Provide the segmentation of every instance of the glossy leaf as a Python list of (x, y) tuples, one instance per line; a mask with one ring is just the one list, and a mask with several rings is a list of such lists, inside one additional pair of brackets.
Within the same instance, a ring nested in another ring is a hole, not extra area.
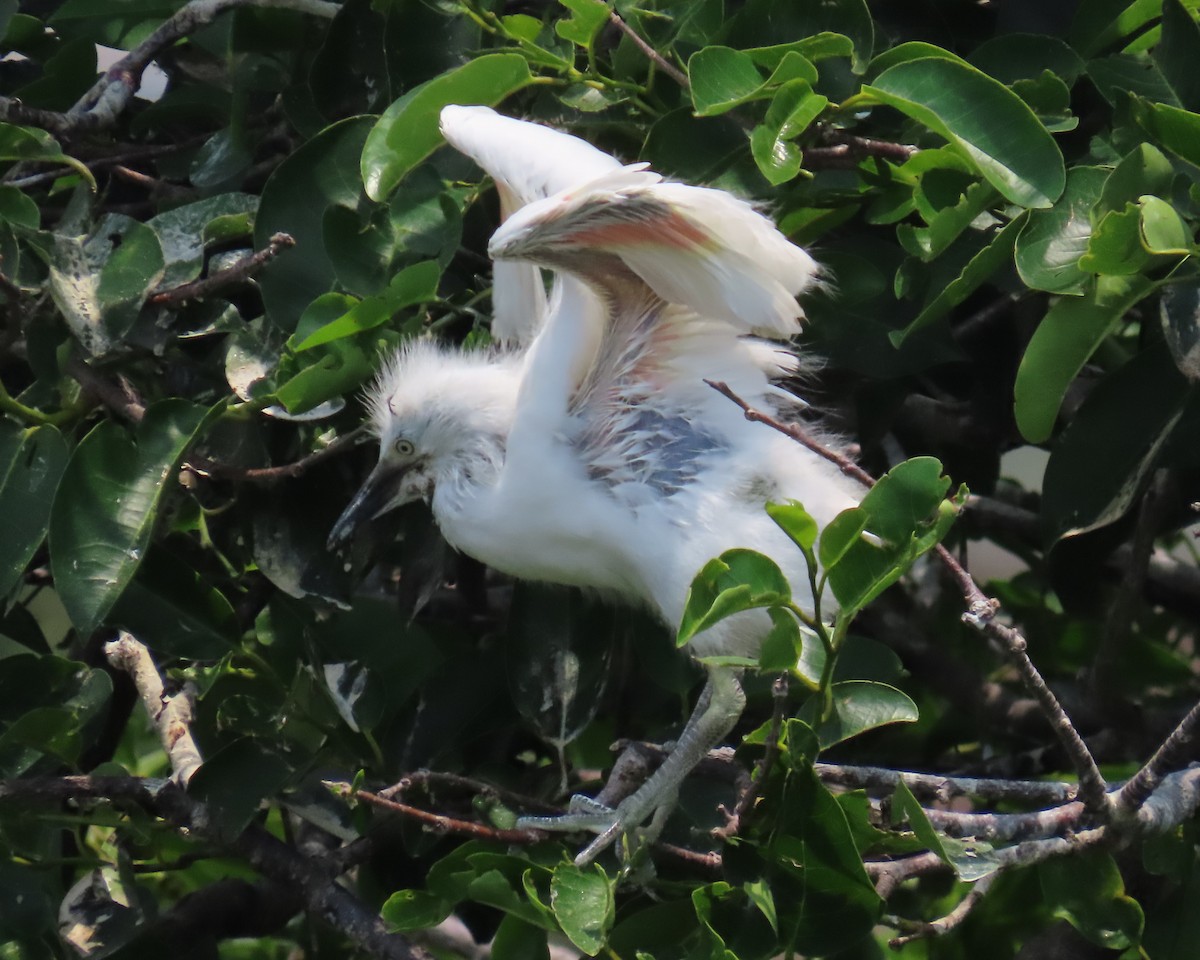
[(1090, 212), (1099, 199), (1108, 174), (1097, 167), (1075, 167), (1069, 174), (1065, 191), (1059, 202), (1049, 209), (1032, 211), (1016, 242), (1015, 261), (1020, 276), (1029, 287), (1053, 293), (1068, 294), (1082, 294), (1089, 276), (1077, 263), (1087, 250), (1092, 230)]
[(1043, 530), (1051, 541), (1091, 530), (1117, 520), (1131, 507), (1171, 436), (1189, 394), (1189, 383), (1177, 370), (1166, 345), (1159, 344), (1143, 352), (1097, 385), (1056, 443), (1046, 469), (1042, 505)]
[[(941, 464), (933, 458), (923, 457), (903, 462), (892, 469), (866, 494), (859, 508), (841, 515), (855, 517), (851, 530), (862, 523), (862, 534), (849, 539), (832, 522), (822, 535), (820, 554), (826, 565), (829, 585), (847, 615), (859, 610), (899, 578), (917, 557), (935, 546), (948, 531), (965, 499), (965, 491), (960, 490), (952, 502), (943, 500), (951, 482), (941, 474)], [(838, 536), (827, 549), (825, 542), (832, 529)]]
[(1137, 902), (1127, 894), (1118, 868), (1109, 853), (1090, 851), (1079, 856), (1054, 858), (1039, 864), (1038, 873), (1044, 897), (1056, 916), (1066, 920), (1093, 943), (1108, 950), (1122, 950), (1140, 942), (1144, 921), (1143, 912)]
[(1169, 104), (1152, 102), (1142, 99), (1134, 101), (1134, 116), (1139, 126), (1159, 145), (1194, 165), (1200, 165), (1200, 115)]
[(79, 174), (94, 191), (96, 183), (90, 170), (80, 161), (65, 154), (60, 146), (49, 133), (41, 129), (0, 122), (0, 161), (56, 163), (69, 166)]
[(1169, 285), (1163, 290), (1159, 311), (1164, 337), (1170, 349), (1178, 369), (1193, 383), (1200, 382), (1200, 283), (1193, 281)]
[(437, 263), (425, 261), (406, 268), (396, 275), (383, 295), (357, 302), (347, 311), (311, 330), (302, 317), (293, 340), (303, 335), (299, 342), (290, 345), (295, 351), (303, 351), (374, 328), (386, 322), (397, 312), (409, 306), (430, 301), (435, 298), (441, 271)]
[(494, 105), (513, 92), (527, 85), (532, 79), (526, 59), (514, 54), (487, 54), (439, 76), (407, 92), (387, 109), (370, 131), (363, 148), (361, 163), (361, 175), (369, 198), (378, 201), (384, 200), (408, 172), (442, 143), (438, 125), (441, 108), (449, 104), (475, 104)]
[(255, 739), (246, 737), (234, 741), (207, 758), (188, 783), (188, 794), (206, 805), (222, 835), (232, 839), (237, 837), (255, 815), (263, 798), (275, 793), (285, 784), (292, 774), (290, 766), (282, 756)]
[(371, 125), (370, 118), (359, 117), (331, 125), (296, 150), (276, 168), (264, 186), (255, 225), (255, 247), (264, 248), (273, 234), (285, 231), (295, 239), (296, 246), (277, 257), (258, 276), (268, 317), (276, 327), (289, 332), (310, 302), (331, 288), (336, 275), (324, 240), (324, 211), (334, 205), (357, 207), (363, 192), (357, 178), (345, 174), (358, 160)]
[(0, 597), (6, 596), (19, 581), (35, 551), (45, 538), (54, 494), (68, 460), (67, 446), (58, 430), (53, 425), (22, 429), (7, 421), (0, 421), (0, 516), (6, 517), (2, 553), (0, 557)]
[(763, 555), (747, 549), (733, 549), (708, 562), (695, 577), (689, 591), (682, 620), (678, 630), (677, 643), (683, 645), (698, 633), (731, 615), (746, 610), (790, 602), (790, 585), (774, 561)]
[(560, 926), (572, 943), (587, 956), (596, 956), (603, 947), (614, 917), (614, 882), (609, 879), (599, 865), (583, 868), (568, 864), (561, 864), (554, 869), (551, 881), (551, 907)]
[(1060, 299), (1048, 311), (1027, 347), (1018, 370), (1014, 390), (1014, 413), (1022, 435), (1031, 442), (1042, 442), (1051, 435), (1062, 400), (1070, 384), (1101, 341), (1123, 317), (1126, 311), (1153, 289), (1152, 282), (1141, 276), (1126, 277), (1102, 276), (1083, 298)]
[(991, 844), (977, 840), (961, 840), (940, 834), (933, 828), (924, 812), (904, 781), (900, 778), (892, 799), (894, 823), (902, 818), (907, 820), (910, 827), (924, 846), (936, 854), (953, 869), (961, 880), (973, 882), (996, 872), (1002, 866), (993, 854)]
[(80, 442), (67, 464), (55, 496), (50, 519), (51, 566), (58, 592), (77, 631), (86, 637), (99, 627), (132, 579), (146, 551), (155, 524), (179, 462), (208, 417), (205, 408), (175, 398), (151, 406), (131, 438), (115, 421), (103, 421)]
[(802, 712), (801, 717), (814, 726), (823, 750), (863, 733), (893, 723), (912, 723), (919, 719), (918, 707), (906, 694), (890, 685), (872, 681), (857, 680), (835, 683), (831, 688), (832, 714), (819, 722), (816, 713), (819, 701), (816, 697), (811, 701), (812, 707)]
[(454, 904), (425, 891), (409, 889), (394, 892), (384, 903), (380, 910), (381, 917), (393, 930), (402, 931), (423, 929), (435, 926), (443, 921), (453, 910)]
[(957, 146), (970, 158), (988, 182), (1010, 201), (1028, 207), (1049, 207), (1059, 198), (1065, 185), (1065, 170), (1060, 150), (1026, 104), (1004, 86), (968, 66), (946, 59), (925, 59), (901, 63), (885, 71), (864, 89), (883, 103), (900, 110)]
[(712, 116), (720, 114), (753, 97), (763, 85), (763, 78), (756, 66), (754, 60), (748, 53), (722, 46), (711, 46), (698, 51), (688, 59), (688, 73), (691, 84), (690, 92), (696, 116)]

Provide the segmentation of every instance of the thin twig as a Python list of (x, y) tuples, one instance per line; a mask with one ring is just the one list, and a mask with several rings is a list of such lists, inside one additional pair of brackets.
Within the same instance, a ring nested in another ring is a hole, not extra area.
[(926, 796), (946, 803), (955, 796), (969, 796), (987, 799), (1055, 805), (1071, 802), (1077, 798), (1078, 785), (1063, 782), (995, 779), (908, 772), (868, 766), (853, 766), (819, 762), (814, 765), (814, 770), (823, 783), (832, 784), (853, 789), (873, 789), (892, 792), (900, 780), (918, 797)]
[[(1077, 772), (1080, 782), (1080, 796), (1090, 812), (1104, 823), (1111, 813), (1106, 784), (1093, 757), (1059, 702), (1028, 656), (1026, 640), (1019, 631), (995, 620), (1000, 603), (985, 595), (965, 569), (945, 547), (938, 543), (934, 552), (960, 588), (966, 608), (962, 621), (999, 643), (1015, 666), (1023, 682), (1037, 701)], [(811, 451), (837, 465), (841, 471), (869, 488), (877, 482), (868, 473), (841, 454), (818, 443), (798, 424), (787, 424), (750, 406), (723, 383), (706, 380), (707, 384), (740, 407), (748, 420), (766, 425), (800, 443)]]
[(284, 8), (326, 18), (335, 16), (341, 5), (325, 0), (190, 0), (124, 57), (112, 65), (82, 97), (65, 113), (28, 107), (16, 99), (0, 97), (0, 120), (34, 125), (59, 135), (94, 131), (111, 125), (132, 100), (140, 85), (144, 71), (161, 51), (210, 23), (225, 11), (244, 6)]
[(964, 921), (971, 911), (987, 893), (999, 874), (987, 875), (977, 881), (952, 911), (939, 919), (925, 923), (913, 923), (903, 920), (901, 929), (908, 930), (905, 934), (889, 941), (889, 946), (896, 950), (913, 940), (941, 936), (953, 930)]
[(641, 52), (665, 73), (673, 79), (685, 90), (690, 90), (690, 81), (687, 75), (668, 61), (644, 39), (621, 17), (614, 10), (609, 13), (611, 22), (627, 36)]
[(836, 141), (823, 146), (811, 146), (803, 149), (804, 167), (812, 169), (837, 169), (856, 166), (863, 158), (876, 157), (900, 164), (911, 158), (919, 150), (915, 146), (857, 136), (838, 131), (829, 131), (825, 136), (826, 141)]
[(746, 817), (761, 794), (762, 788), (779, 752), (779, 737), (788, 705), (788, 680), (786, 674), (782, 674), (773, 681), (772, 688), (773, 707), (769, 730), (764, 742), (763, 753), (756, 765), (749, 784), (740, 793), (731, 814), (722, 805), (719, 810), (726, 814), (726, 823), (721, 827), (712, 829), (712, 836), (727, 839), (738, 834)]
[(1116, 794), (1115, 807), (1121, 817), (1140, 810), (1168, 773), (1182, 766), (1187, 760), (1195, 758), (1196, 750), (1195, 738), (1200, 727), (1200, 703), (1197, 703), (1180, 722), (1154, 754)]
[(353, 788), (350, 784), (342, 782), (324, 781), (325, 785), (343, 799), (360, 799), (376, 807), (420, 822), (438, 833), (462, 835), (506, 843), (534, 843), (544, 838), (540, 831), (497, 828), (471, 821), (467, 821), (438, 814), (387, 798), (371, 791)]
[(192, 689), (186, 683), (181, 691), (172, 696), (167, 696), (160, 674), (147, 648), (130, 634), (122, 630), (118, 639), (105, 645), (105, 655), (112, 665), (130, 675), (151, 721), (167, 754), (173, 773), (173, 779), (184, 787), (203, 763), (189, 726), (193, 716)]
[(296, 242), (292, 236), (283, 232), (272, 235), (265, 248), (244, 257), (231, 266), (203, 278), (152, 294), (147, 300), (148, 304), (158, 305), (179, 303), (204, 297), (218, 290), (243, 280), (255, 273), (285, 250), (294, 247)]
[(133, 423), (139, 423), (144, 418), (146, 410), (144, 403), (128, 381), (121, 377), (120, 383), (114, 383), (99, 374), (89, 363), (78, 356), (72, 355), (65, 364), (65, 371), (80, 384), (84, 391), (92, 395), (104, 405)]
[(209, 476), (230, 480), (269, 484), (285, 479), (291, 479), (300, 476), (317, 464), (350, 448), (369, 430), (368, 426), (362, 425), (334, 440), (326, 446), (291, 463), (271, 467), (253, 468), (243, 468), (202, 458), (193, 458), (182, 465), (181, 471), (203, 476)]

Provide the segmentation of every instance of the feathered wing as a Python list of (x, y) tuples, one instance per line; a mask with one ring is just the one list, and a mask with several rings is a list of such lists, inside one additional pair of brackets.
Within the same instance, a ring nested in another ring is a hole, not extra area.
[(493, 256), (533, 259), (572, 274), (605, 293), (600, 313), (579, 308), (554, 310), (533, 351), (523, 391), (530, 398), (518, 406), (517, 432), (534, 411), (566, 407), (578, 429), (573, 441), (589, 473), (631, 498), (668, 495), (686, 485), (739, 428), (737, 411), (704, 383), (705, 378), (723, 380), (751, 403), (761, 403), (774, 391), (770, 381), (796, 370), (792, 353), (749, 334), (788, 336), (798, 331), (802, 312), (793, 295), (815, 282), (816, 264), (749, 205), (720, 191), (667, 182), (638, 168), (627, 168), (522, 208), (492, 237)]
[[(440, 124), (443, 136), (452, 146), (476, 162), (496, 183), (503, 220), (532, 202), (589, 182), (620, 167), (620, 162), (578, 138), (540, 125), (505, 117), (487, 107), (451, 105), (442, 110)], [(493, 335), (501, 342), (526, 346), (535, 336), (547, 314), (548, 304), (540, 269), (532, 264), (507, 261), (495, 263), (493, 278)]]

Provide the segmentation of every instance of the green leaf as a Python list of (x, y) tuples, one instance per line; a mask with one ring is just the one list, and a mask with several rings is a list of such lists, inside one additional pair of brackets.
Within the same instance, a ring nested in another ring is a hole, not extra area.
[(902, 63), (888, 69), (862, 91), (912, 117), (957, 146), (971, 159), (982, 174), (1006, 199), (1023, 206), (1037, 208), (1052, 206), (1065, 187), (1065, 170), (1061, 151), (1027, 105), (1006, 87), (972, 68), (951, 60), (930, 58)]
[(253, 214), (258, 207), (259, 197), (243, 193), (224, 193), (173, 208), (145, 221), (158, 237), (164, 260), (164, 272), (160, 282), (165, 287), (176, 286), (198, 278), (204, 264), (206, 232), (212, 222), (224, 216)]
[(609, 7), (601, 0), (558, 0), (562, 5), (571, 11), (571, 17), (555, 21), (555, 32), (560, 36), (586, 49), (591, 49), (598, 33), (609, 21)]
[[(924, 261), (929, 261), (938, 257), (971, 226), (978, 216), (994, 204), (996, 197), (995, 190), (986, 182), (974, 182), (952, 203), (938, 209), (929, 216), (927, 229), (901, 223), (897, 228), (897, 236), (906, 251)], [(922, 179), (920, 187), (914, 195), (918, 202), (928, 199), (923, 188), (940, 178), (929, 176)]]
[(1028, 344), (1017, 373), (1014, 389), (1014, 411), (1018, 427), (1025, 438), (1033, 443), (1043, 442), (1051, 435), (1061, 402), (1070, 384), (1096, 348), (1130, 308), (1154, 288), (1154, 284), (1145, 277), (1100, 276), (1091, 290), (1082, 298), (1061, 299), (1052, 305)]
[(696, 116), (713, 116), (723, 113), (753, 97), (763, 85), (763, 78), (749, 53), (722, 46), (709, 46), (691, 55), (687, 65), (692, 100)]
[(62, 148), (52, 136), (44, 130), (0, 122), (0, 161), (61, 163), (70, 167), (78, 172), (94, 191), (96, 187), (96, 182), (91, 172), (82, 162), (63, 153)]
[(87, 238), (42, 233), (31, 238), (33, 248), (49, 266), (49, 291), (72, 332), (89, 353), (96, 355), (105, 353), (118, 344), (134, 323), (147, 296), (162, 278), (165, 268), (163, 253), (155, 232), (147, 226), (123, 215), (108, 214)]
[(596, 956), (604, 945), (615, 915), (614, 884), (597, 863), (586, 869), (568, 863), (555, 866), (551, 882), (551, 908), (558, 923), (571, 942), (587, 956)]
[(1090, 273), (1124, 276), (1139, 273), (1151, 259), (1142, 239), (1140, 206), (1130, 202), (1123, 210), (1113, 210), (1105, 213), (1088, 240), (1087, 252), (1079, 259), (1079, 268)]
[(502, 918), (490, 946), (489, 955), (496, 960), (550, 960), (551, 956), (548, 945), (547, 930), (525, 922), (508, 913)]
[(1153, 144), (1141, 143), (1124, 156), (1108, 176), (1095, 211), (1100, 214), (1110, 211), (1121, 211), (1144, 195), (1169, 195), (1175, 174), (1170, 162)]
[(746, 610), (789, 603), (791, 597), (790, 586), (780, 569), (770, 558), (749, 549), (733, 549), (708, 562), (695, 577), (690, 587), (677, 637), (677, 644), (682, 646), (698, 633), (731, 615)]
[(267, 314), (277, 328), (290, 332), (307, 306), (333, 286), (336, 276), (324, 237), (325, 212), (332, 206), (358, 207), (362, 199), (362, 188), (357, 177), (347, 174), (357, 163), (372, 123), (369, 117), (355, 117), (331, 125), (293, 152), (274, 170), (264, 186), (255, 225), (255, 247), (262, 249), (276, 232), (287, 232), (295, 239), (297, 245), (272, 261), (257, 275)]
[(370, 131), (362, 151), (361, 173), (368, 197), (377, 201), (384, 200), (408, 172), (442, 143), (439, 127), (440, 110), (448, 104), (474, 104), (495, 105), (512, 93), (528, 85), (532, 79), (526, 59), (516, 54), (486, 54), (424, 83), (406, 93), (389, 107)]
[[(883, 905), (868, 878), (843, 808), (818, 780), (811, 767), (811, 753), (807, 753), (807, 761), (794, 767), (786, 778), (773, 828), (763, 852), (771, 868), (767, 878), (778, 912), (777, 920), (783, 947), (804, 956), (830, 956), (865, 937), (877, 919)], [(815, 748), (815, 740), (801, 721), (789, 720), (785, 726), (789, 759), (806, 755), (797, 749), (805, 739)]]
[(1132, 102), (1135, 121), (1156, 143), (1192, 164), (1200, 167), (1200, 115), (1169, 104), (1150, 102), (1142, 98), (1137, 98)]
[(800, 717), (814, 725), (822, 750), (873, 729), (894, 723), (912, 723), (919, 719), (918, 707), (905, 693), (888, 684), (865, 680), (852, 680), (833, 684), (830, 691), (832, 700), (832, 714), (823, 720), (818, 719), (819, 698), (812, 698)]
[(800, 148), (789, 141), (804, 131), (823, 111), (828, 103), (828, 98), (814, 93), (806, 80), (792, 80), (779, 88), (767, 112), (764, 122), (752, 131), (751, 140), (752, 154), (760, 170), (770, 183), (777, 185), (795, 177), (801, 168), (802, 156)]
[(61, 434), (52, 426), (41, 426), (25, 430), (7, 421), (0, 421), (0, 516), (5, 518), (3, 544), (0, 560), (0, 597), (5, 597), (20, 580), (32, 556), (45, 537), (54, 494), (67, 463), (68, 451)]
[(1151, 254), (1187, 255), (1196, 249), (1191, 232), (1175, 209), (1167, 202), (1155, 196), (1144, 196), (1138, 199), (1141, 210), (1141, 238), (1147, 249)]
[(1108, 950), (1122, 950), (1140, 943), (1144, 922), (1143, 912), (1137, 902), (1127, 895), (1120, 871), (1110, 854), (1092, 850), (1075, 856), (1054, 858), (1040, 863), (1037, 868), (1045, 903), (1052, 908), (1054, 916), (1066, 920), (1091, 942)]
[(232, 840), (239, 836), (255, 815), (262, 801), (278, 792), (291, 777), (292, 771), (284, 757), (254, 738), (242, 737), (227, 745), (205, 760), (187, 785), (188, 794), (206, 805), (222, 836)]
[(1158, 15), (1161, 8), (1159, 0), (1084, 0), (1076, 8), (1068, 37), (1070, 44), (1085, 57), (1092, 56), (1107, 48), (1120, 43), (1140, 29), (1146, 23)]
[(802, 551), (811, 552), (815, 546), (818, 534), (818, 528), (815, 520), (798, 501), (791, 501), (786, 504), (767, 503), (766, 511), (771, 518)]
[(941, 287), (907, 328), (890, 336), (898, 346), (910, 335), (940, 319), (956, 306), (960, 304), (1010, 262), (1018, 235), (1026, 221), (1027, 213), (1022, 213), (995, 232), (987, 244), (973, 256), (951, 282)]
[(343, 338), (324, 343), (318, 356), (307, 352), (303, 355), (306, 365), (277, 386), (272, 395), (274, 400), (285, 408), (289, 414), (299, 414), (312, 410), (321, 404), (355, 390), (375, 373), (375, 351), (369, 353), (364, 345), (355, 339)]
[(215, 659), (230, 651), (238, 640), (239, 632), (236, 616), (229, 601), (221, 592), (205, 582), (198, 572), (162, 548), (150, 545), (149, 561), (140, 565), (138, 572), (120, 597), (108, 618), (109, 622), (126, 629), (157, 653), (194, 660)]
[[(933, 548), (947, 533), (965, 499), (965, 490), (960, 489), (952, 502), (944, 500), (951, 480), (941, 475), (941, 464), (933, 458), (919, 457), (898, 464), (873, 486), (857, 509), (859, 516), (847, 511), (854, 520), (846, 520), (847, 532), (856, 528), (866, 533), (849, 538), (836, 527), (840, 517), (825, 528), (820, 547), (822, 559), (827, 555), (836, 559), (826, 565), (829, 585), (842, 607), (843, 615), (853, 615), (899, 578), (919, 556)], [(828, 549), (824, 541), (832, 529), (836, 531)]]
[(384, 903), (380, 911), (382, 917), (392, 930), (399, 931), (419, 930), (436, 926), (448, 917), (454, 908), (454, 903), (428, 892), (410, 889), (404, 889), (393, 893)]
[(1178, 369), (1193, 383), (1200, 381), (1200, 281), (1191, 281), (1172, 284), (1164, 289), (1160, 302), (1160, 318), (1165, 339)]
[(937, 833), (904, 781), (900, 778), (892, 799), (893, 823), (906, 819), (918, 839), (931, 851), (953, 868), (959, 879), (969, 882), (973, 882), (996, 872), (1000, 866), (989, 843), (976, 840), (960, 840)]
[(969, 61), (973, 66), (1003, 83), (1010, 84), (1022, 79), (1036, 79), (1048, 72), (1071, 87), (1085, 69), (1085, 62), (1072, 48), (1057, 37), (1031, 33), (1004, 33), (984, 41), (970, 53)]
[(99, 627), (133, 577), (147, 549), (156, 520), (175, 471), (192, 440), (215, 412), (181, 399), (167, 399), (150, 406), (132, 438), (114, 421), (103, 421), (81, 441), (70, 458), (56, 493), (49, 521), (51, 565), (57, 590), (74, 626), (84, 638)]
[(1032, 211), (1016, 242), (1015, 261), (1019, 275), (1029, 287), (1053, 293), (1082, 294), (1089, 277), (1078, 265), (1079, 258), (1086, 253), (1091, 232), (1090, 212), (1098, 200), (1107, 177), (1106, 172), (1097, 167), (1075, 167), (1069, 173), (1066, 188), (1062, 198), (1050, 209)]
[(1200, 60), (1200, 27), (1195, 20), (1193, 12), (1179, 0), (1164, 0), (1162, 7), (1162, 38), (1153, 51), (1152, 56), (1178, 98), (1180, 105), (1189, 110), (1200, 110), (1200, 72), (1196, 69)]
[(812, 635), (802, 631), (794, 615), (789, 611), (780, 607), (770, 607), (767, 611), (773, 625), (764, 638), (759, 653), (757, 667), (765, 672), (776, 673), (796, 671), (803, 662), (806, 644), (804, 639), (806, 635), (813, 641)]
[(296, 343), (291, 342), (311, 327), (303, 317), (294, 336), (289, 341), (289, 348), (300, 352), (374, 328), (386, 322), (399, 311), (407, 307), (435, 299), (441, 274), (440, 266), (434, 261), (425, 261), (403, 269), (396, 275), (383, 295), (364, 299), (329, 321), (312, 330)]
[(1091, 393), (1056, 443), (1046, 468), (1042, 504), (1043, 528), (1051, 541), (1085, 532), (1118, 520), (1135, 501), (1178, 424), (1189, 394), (1189, 382), (1179, 373), (1165, 344), (1157, 343), (1105, 378)]
[(818, 553), (821, 566), (827, 569), (837, 564), (846, 553), (860, 538), (866, 528), (870, 516), (860, 507), (852, 507), (841, 512), (828, 524), (821, 534)]

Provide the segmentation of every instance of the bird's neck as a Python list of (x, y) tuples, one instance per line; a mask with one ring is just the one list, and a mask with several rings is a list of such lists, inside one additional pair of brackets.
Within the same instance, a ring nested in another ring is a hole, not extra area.
[(447, 529), (463, 521), (477, 503), (494, 489), (505, 460), (506, 438), (499, 434), (481, 432), (472, 437), (470, 442), (454, 455), (447, 457), (436, 478), (431, 505), (439, 525), (453, 538), (451, 530)]

